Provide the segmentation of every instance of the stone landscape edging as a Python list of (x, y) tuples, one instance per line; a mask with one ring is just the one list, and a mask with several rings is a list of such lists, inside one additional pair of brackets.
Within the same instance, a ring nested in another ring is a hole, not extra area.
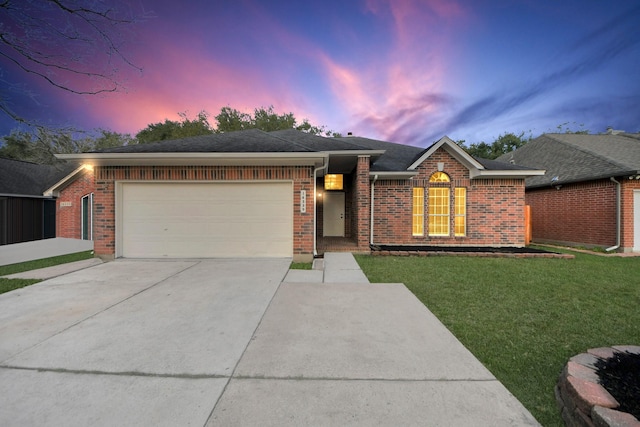
[(561, 374), (555, 389), (556, 400), (560, 408), (563, 420), (567, 426), (606, 427), (640, 427), (640, 421), (630, 414), (616, 410), (620, 405), (612, 395), (600, 384), (595, 365), (598, 361), (612, 357), (615, 352), (625, 352), (640, 354), (640, 346), (615, 346), (590, 349), (586, 353), (582, 353), (571, 358), (565, 366)]
[(371, 251), (371, 256), (417, 256), (421, 257), (440, 256), (454, 256), (477, 257), (513, 258), (546, 258), (569, 259), (574, 259), (576, 255), (557, 253), (512, 253), (490, 252), (465, 252), (443, 251), (390, 251), (380, 250), (378, 251)]

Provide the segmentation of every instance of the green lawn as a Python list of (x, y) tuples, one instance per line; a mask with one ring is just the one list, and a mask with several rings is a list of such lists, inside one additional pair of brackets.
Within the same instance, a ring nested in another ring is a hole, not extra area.
[(440, 257), (387, 257), (355, 256), (370, 282), (403, 282), (485, 365), (532, 413), (545, 426), (563, 426), (552, 392), (558, 375), (569, 358), (590, 348), (622, 344), (640, 345), (640, 258), (606, 257), (576, 253), (576, 259)]
[[(88, 259), (93, 257), (93, 251), (85, 251), (77, 253), (53, 257), (21, 263), (0, 266), (0, 276), (3, 276), (52, 266), (80, 260)], [(8, 279), (0, 277), (0, 294), (39, 282), (41, 280), (31, 279)]]

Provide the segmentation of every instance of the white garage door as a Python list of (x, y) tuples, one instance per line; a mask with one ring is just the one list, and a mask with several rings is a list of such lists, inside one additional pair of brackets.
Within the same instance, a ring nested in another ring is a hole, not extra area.
[(121, 240), (121, 256), (135, 258), (263, 257), (291, 257), (293, 250), (293, 199), (292, 182), (278, 183), (123, 183), (121, 187), (120, 207), (121, 227), (118, 234)]

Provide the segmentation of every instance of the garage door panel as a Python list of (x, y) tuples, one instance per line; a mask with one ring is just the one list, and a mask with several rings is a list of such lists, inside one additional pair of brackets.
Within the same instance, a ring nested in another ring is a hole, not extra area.
[(129, 257), (227, 257), (252, 256), (289, 257), (293, 253), (293, 196), (291, 183), (245, 183), (169, 184), (123, 183), (122, 188), (122, 256)]

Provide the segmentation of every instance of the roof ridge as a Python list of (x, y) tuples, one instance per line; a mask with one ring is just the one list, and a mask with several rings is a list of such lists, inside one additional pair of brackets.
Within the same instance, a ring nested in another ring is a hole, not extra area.
[(361, 149), (372, 149), (369, 147), (367, 147), (348, 140), (350, 138), (357, 138), (368, 139), (374, 141), (389, 143), (388, 141), (374, 140), (369, 138), (363, 137), (359, 137), (348, 136), (344, 137), (327, 137), (327, 139), (331, 139), (345, 143)]
[[(274, 131), (267, 132), (256, 128), (258, 130), (268, 135), (273, 138), (275, 138), (288, 143), (301, 147), (311, 152), (317, 152), (316, 150), (310, 147), (294, 141), (289, 140), (291, 139), (286, 139), (277, 135), (274, 135), (272, 132), (291, 130), (292, 130), (303, 133), (305, 132), (303, 132), (293, 128), (287, 129), (281, 129)], [(318, 135), (313, 135), (316, 136)]]
[(36, 162), (19, 159), (10, 158), (8, 157), (0, 156), (0, 159), (5, 160), (13, 161), (18, 162), (40, 166), (49, 166), (48, 164), (38, 163)]

